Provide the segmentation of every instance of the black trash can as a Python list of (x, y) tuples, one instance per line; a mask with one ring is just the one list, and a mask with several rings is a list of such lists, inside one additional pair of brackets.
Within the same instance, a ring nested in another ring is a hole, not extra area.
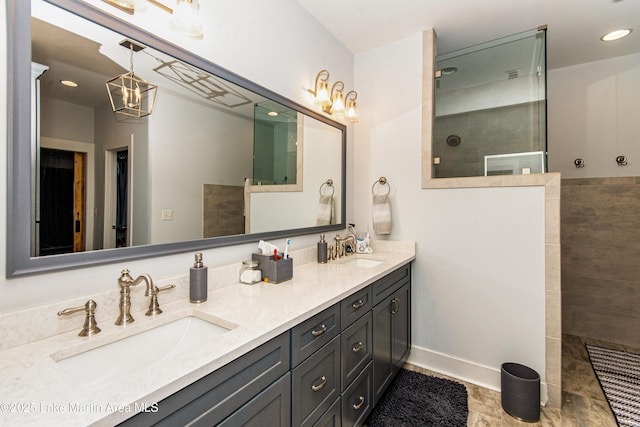
[(501, 369), (501, 401), (503, 409), (510, 415), (522, 421), (531, 422), (537, 422), (540, 417), (540, 376), (535, 370), (517, 363), (503, 363)]

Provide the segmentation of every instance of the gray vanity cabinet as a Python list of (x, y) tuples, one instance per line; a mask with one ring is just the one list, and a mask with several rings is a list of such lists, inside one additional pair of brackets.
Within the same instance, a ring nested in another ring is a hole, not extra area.
[(410, 266), (406, 266), (392, 273), (374, 284), (373, 331), (373, 401), (375, 405), (406, 360), (409, 354), (411, 345), (410, 328), (410, 299), (411, 295), (410, 284)]
[(159, 402), (156, 412), (140, 413), (123, 422), (121, 426), (209, 426), (213, 425), (342, 427), (362, 426), (366, 418), (408, 357), (410, 349), (410, 264), (407, 264), (306, 320), (284, 333)]
[(275, 338), (159, 402), (157, 412), (142, 412), (123, 422), (120, 426), (211, 426), (222, 422), (229, 417), (235, 417), (238, 410), (238, 419), (250, 420), (259, 413), (272, 415), (279, 412), (270, 425), (290, 426), (290, 382), (289, 378), (290, 360), (290, 341), (288, 332)]

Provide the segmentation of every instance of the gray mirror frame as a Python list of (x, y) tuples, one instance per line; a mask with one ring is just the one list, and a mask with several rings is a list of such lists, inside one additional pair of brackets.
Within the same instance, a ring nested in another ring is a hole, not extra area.
[(8, 130), (6, 271), (7, 278), (38, 274), (111, 263), (125, 259), (139, 259), (254, 242), (263, 239), (272, 239), (344, 229), (346, 225), (346, 126), (292, 101), (160, 38), (118, 19), (91, 5), (75, 0), (44, 0), (50, 3), (89, 20), (118, 32), (132, 39), (259, 94), (336, 128), (342, 132), (341, 207), (340, 222), (335, 224), (259, 233), (211, 238), (173, 243), (91, 251), (70, 254), (31, 257), (31, 197), (24, 196), (31, 194), (31, 84), (30, 73), (31, 67), (30, 0), (7, 0), (7, 57), (8, 68), (7, 88), (8, 108), (7, 126)]

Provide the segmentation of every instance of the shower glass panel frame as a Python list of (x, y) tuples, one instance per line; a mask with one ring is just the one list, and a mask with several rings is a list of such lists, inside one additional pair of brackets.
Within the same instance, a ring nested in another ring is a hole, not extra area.
[(543, 163), (540, 168), (530, 168), (514, 169), (511, 174), (547, 172), (546, 77), (546, 29), (536, 29), (473, 46), (454, 52), (436, 56), (436, 69), (434, 95), (434, 134), (432, 146), (432, 178), (443, 178), (485, 176), (485, 165), (487, 160), (498, 156), (523, 154), (532, 152), (541, 153)]

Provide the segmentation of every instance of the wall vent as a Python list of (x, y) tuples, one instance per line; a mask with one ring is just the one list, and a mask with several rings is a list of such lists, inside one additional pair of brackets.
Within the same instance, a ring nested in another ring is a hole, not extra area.
[(517, 69), (513, 69), (515, 70), (509, 70), (504, 73), (506, 73), (509, 80), (515, 79), (519, 77), (519, 70)]

